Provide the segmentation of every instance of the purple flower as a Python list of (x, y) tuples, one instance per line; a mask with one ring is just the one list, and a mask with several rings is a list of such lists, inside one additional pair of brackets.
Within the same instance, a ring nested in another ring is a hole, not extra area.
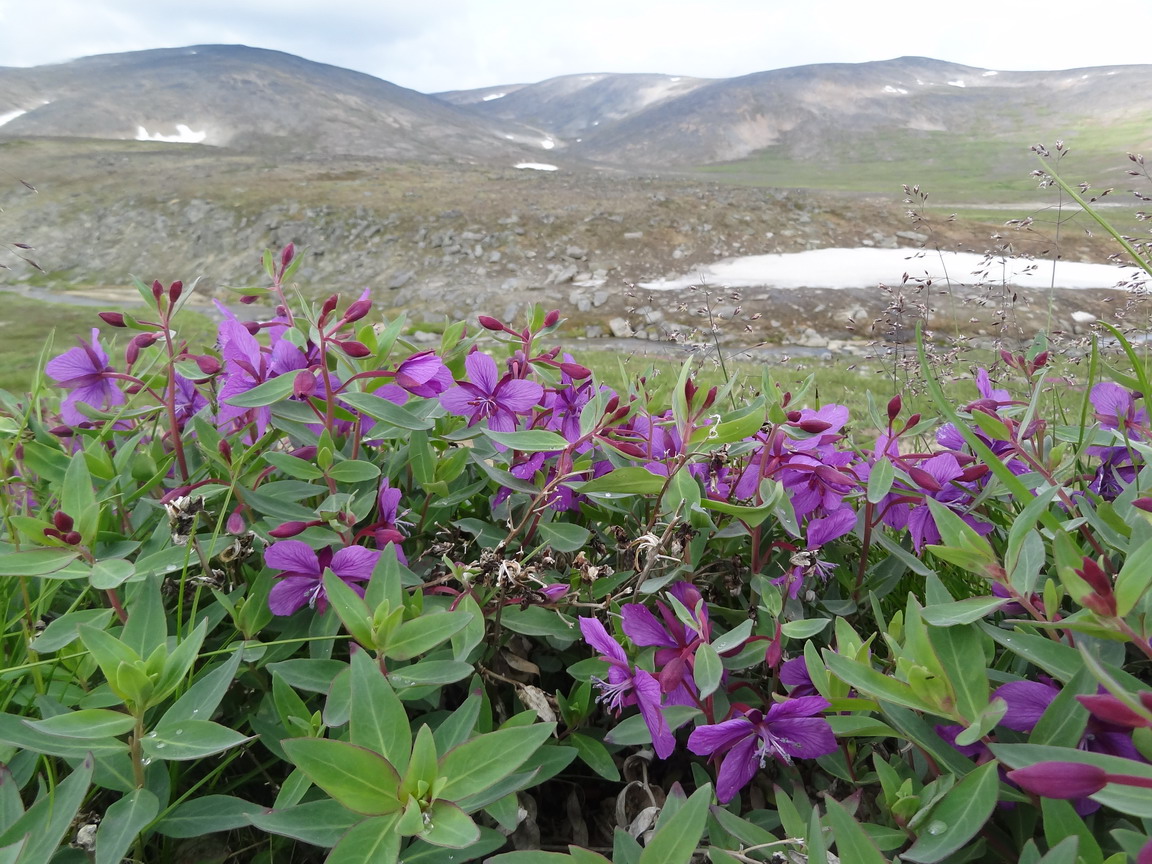
[(323, 569), (328, 568), (363, 597), (364, 589), (357, 583), (369, 580), (381, 554), (379, 550), (372, 550), (359, 546), (349, 546), (335, 552), (329, 547), (316, 551), (300, 540), (285, 540), (270, 545), (265, 552), (265, 562), (268, 567), (284, 571), (277, 576), (280, 580), (272, 589), (269, 596), (269, 607), (275, 615), (289, 615), (306, 605), (322, 613), (327, 607), (327, 598), (323, 583)]
[(631, 667), (622, 648), (607, 632), (602, 623), (596, 619), (584, 617), (580, 619), (580, 628), (586, 642), (601, 653), (601, 658), (610, 664), (608, 680), (592, 679), (601, 689), (600, 700), (618, 715), (622, 708), (633, 704), (637, 704), (651, 735), (657, 756), (662, 759), (669, 758), (675, 747), (675, 740), (661, 709), (661, 688), (659, 682), (645, 670)]
[(224, 362), (224, 383), (219, 393), (220, 409), (218, 422), (222, 425), (236, 418), (254, 417), (256, 424), (255, 435), (261, 435), (271, 420), (271, 407), (251, 409), (230, 405), (229, 400), (279, 375), (308, 368), (308, 360), (301, 350), (285, 339), (279, 339), (269, 353), (265, 353), (253, 335), (239, 321), (224, 321), (219, 328), (220, 349)]
[(687, 582), (678, 582), (669, 591), (688, 611), (695, 626), (685, 626), (668, 606), (658, 600), (657, 604), (663, 623), (644, 605), (633, 603), (623, 605), (621, 609), (623, 631), (635, 645), (643, 647), (656, 646), (655, 661), (658, 668), (657, 678), (666, 697), (667, 704), (697, 705), (693, 675), (695, 653), (699, 646), (710, 639), (710, 624), (707, 609), (698, 590)]
[(510, 374), (498, 379), (496, 363), (491, 356), (475, 351), (466, 358), (465, 364), (470, 381), (460, 383), (439, 395), (440, 403), (450, 413), (467, 417), (469, 426), (486, 419), (491, 430), (503, 432), (515, 431), (518, 415), (527, 415), (543, 396), (543, 387), (537, 383), (514, 378)]
[(109, 359), (99, 343), (99, 329), (92, 328), (90, 343), (81, 342), (79, 347), (75, 347), (52, 359), (45, 366), (46, 373), (57, 381), (58, 385), (71, 391), (61, 403), (61, 416), (64, 422), (74, 426), (89, 421), (78, 409), (77, 404), (82, 403), (95, 408), (104, 409), (125, 403), (125, 395), (108, 375), (113, 372), (109, 364)]
[(723, 754), (717, 780), (716, 792), (718, 801), (723, 804), (731, 800), (772, 757), (790, 765), (794, 758), (815, 758), (835, 751), (837, 746), (831, 727), (823, 717), (817, 716), (831, 704), (819, 695), (789, 699), (772, 705), (766, 713), (753, 709), (741, 716), (710, 726), (700, 726), (693, 731), (688, 742), (689, 749), (698, 755)]
[(405, 390), (417, 396), (428, 398), (440, 395), (454, 385), (451, 374), (439, 356), (431, 351), (425, 351), (411, 356), (401, 363), (395, 373), (395, 383)]
[(1145, 409), (1136, 405), (1137, 395), (1113, 382), (1102, 382), (1095, 385), (1090, 392), (1089, 398), (1095, 410), (1095, 415), (1104, 429), (1123, 429), (1127, 437), (1143, 438), (1138, 432), (1147, 428), (1149, 420)]
[(1084, 799), (1104, 788), (1108, 782), (1108, 776), (1104, 769), (1084, 763), (1066, 762), (1045, 762), (1006, 772), (1007, 778), (1024, 790), (1042, 797), (1057, 799)]

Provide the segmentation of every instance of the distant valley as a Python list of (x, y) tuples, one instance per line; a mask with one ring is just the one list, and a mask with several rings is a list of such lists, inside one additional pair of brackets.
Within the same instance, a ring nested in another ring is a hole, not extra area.
[[(1028, 174), (1036, 166), (1028, 145), (1063, 138), (1073, 146), (1068, 169), (1097, 185), (1136, 186), (1124, 154), (1152, 144), (1152, 65), (1026, 73), (976, 69), (924, 58), (801, 67), (715, 81), (668, 75), (589, 74), (469, 91), (422, 94), (358, 73), (271, 51), (239, 46), (196, 46), (94, 57), (30, 69), (0, 68), (0, 164), (9, 179), (0, 187), (0, 237), (31, 244), (44, 275), (12, 260), (0, 283), (53, 295), (108, 291), (131, 278), (202, 278), (205, 294), (256, 277), (260, 249), (292, 241), (312, 250), (301, 285), (315, 293), (371, 287), (382, 308), (432, 318), (478, 311), (512, 315), (536, 301), (564, 305), (581, 334), (608, 334), (622, 318), (630, 331), (657, 338), (698, 325), (693, 297), (649, 297), (634, 283), (693, 272), (723, 258), (844, 246), (918, 246), (1051, 252), (1053, 216), (1043, 210), (1032, 232), (1004, 232), (1007, 217), (1055, 202)], [(828, 300), (825, 314), (784, 294), (760, 297), (774, 308), (739, 330), (749, 339), (855, 338), (858, 318), (876, 317), (891, 300), (872, 290), (846, 304)], [(1068, 260), (1103, 261), (1113, 248), (1075, 222), (1062, 228), (1060, 254)], [(977, 331), (1003, 326), (1003, 308), (976, 287), (968, 326)], [(921, 219), (909, 221), (899, 185), (920, 183), (931, 193)], [(1106, 314), (1110, 298), (1079, 293), (1064, 310)]]

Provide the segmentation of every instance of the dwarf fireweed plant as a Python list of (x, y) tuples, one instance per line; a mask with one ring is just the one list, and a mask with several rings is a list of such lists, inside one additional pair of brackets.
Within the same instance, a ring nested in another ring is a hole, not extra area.
[(368, 295), (309, 304), (288, 297), (299, 254), (291, 247), (264, 257), (268, 289), (246, 289), (241, 299), (271, 299), (274, 311), (253, 321), (224, 306), (215, 345), (188, 345), (181, 337), (182, 283), (140, 285), (146, 312), (101, 314), (103, 325), (133, 332), (122, 357), (109, 357), (98, 330), (45, 365), (54, 399), (34, 404), (6, 392), (0, 436), (0, 582), (5, 624), (0, 682), (0, 857), (12, 861), (181, 861), (210, 841), (225, 859), (249, 861), (681, 862), (840, 861), (1147, 862), (1152, 815), (1152, 489), (1148, 367), (1116, 332), (1130, 365), (1093, 364), (1094, 380), (1053, 409), (1044, 341), (975, 373), (976, 400), (952, 405), (929, 374), (937, 415), (908, 414), (898, 394), (867, 418), (784, 391), (766, 372), (752, 399), (733, 407), (733, 386), (704, 389), (686, 364), (667, 404), (653, 404), (641, 386), (612, 391), (563, 347), (560, 313), (536, 308), (523, 323), (486, 317), (448, 325), (436, 350), (418, 350), (404, 338), (404, 319), (381, 320)]

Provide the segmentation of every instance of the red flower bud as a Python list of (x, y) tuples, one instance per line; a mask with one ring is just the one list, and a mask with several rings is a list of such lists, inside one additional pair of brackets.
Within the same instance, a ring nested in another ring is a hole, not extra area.
[(819, 433), (831, 428), (832, 424), (828, 422), (814, 418), (810, 418), (801, 421), (797, 424), (798, 428), (809, 433)]
[(249, 334), (254, 336), (258, 334), (262, 326), (258, 322), (248, 321), (241, 324)]
[(940, 491), (944, 488), (937, 479), (927, 471), (911, 465), (907, 470), (910, 477), (921, 488), (931, 492), (936, 492)]
[(320, 318), (323, 320), (334, 311), (339, 301), (339, 294), (333, 294), (325, 300), (321, 308)]
[(151, 287), (152, 294), (157, 301), (159, 301), (164, 291), (162, 283), (158, 280), (155, 280)]
[(218, 451), (230, 465), (232, 458), (232, 454), (230, 445), (227, 440), (221, 439), (218, 446)]
[(894, 421), (899, 414), (902, 408), (902, 397), (898, 394), (890, 399), (887, 406), (887, 416), (890, 421)]
[(786, 417), (788, 421), (793, 423), (797, 422), (801, 419), (802, 415), (801, 411), (795, 410), (787, 412)]
[(612, 414), (619, 406), (619, 398), (617, 394), (613, 394), (609, 399), (605, 406), (605, 414)]
[(314, 374), (308, 370), (302, 370), (296, 373), (293, 383), (293, 395), (297, 398), (305, 398), (311, 395), (315, 391), (316, 385), (316, 380)]
[(42, 530), (43, 535), (50, 538), (57, 539), (62, 539), (62, 533), (55, 528), (50, 527)]
[(700, 410), (705, 411), (712, 407), (715, 401), (718, 391), (718, 387), (714, 386), (709, 389), (706, 395), (703, 405), (702, 405)]
[(291, 263), (295, 256), (295, 249), (294, 244), (290, 242), (283, 249), (281, 253), (281, 273), (283, 273)]
[(59, 531), (64, 532), (71, 531), (74, 527), (74, 520), (67, 514), (62, 511), (58, 511), (53, 514), (52, 520), (54, 525)]
[(1082, 568), (1076, 569), (1075, 573), (1088, 583), (1094, 592), (1102, 597), (1112, 596), (1113, 588), (1111, 580), (1095, 559), (1086, 556), (1083, 560)]
[(245, 305), (250, 305), (254, 303), (259, 299), (259, 295), (244, 295), (239, 298), (239, 302)]
[(559, 320), (560, 314), (560, 310), (551, 310), (544, 316), (544, 327), (553, 327)]
[(559, 368), (573, 380), (581, 380), (589, 377), (592, 373), (586, 366), (572, 362), (562, 362)]
[(183, 290), (183, 285), (182, 281), (175, 281), (170, 286), (168, 290), (168, 298), (171, 303), (175, 303), (181, 295)]
[(355, 322), (365, 317), (372, 309), (373, 305), (371, 300), (365, 299), (354, 301), (347, 309), (344, 316), (344, 320), (348, 322)]
[(82, 535), (74, 530), (64, 534), (63, 541), (69, 545), (77, 545), (82, 542)]
[(127, 326), (123, 314), (116, 312), (102, 312), (97, 314), (104, 322), (114, 327), (122, 328)]
[(1152, 513), (1152, 497), (1139, 497), (1132, 501), (1133, 506), (1146, 512)]
[(318, 449), (316, 445), (308, 445), (291, 452), (291, 455), (304, 460), (309, 461), (315, 459)]
[(59, 425), (49, 429), (50, 434), (62, 438), (71, 437), (74, 435), (74, 431), (70, 426), (64, 425)]
[(1152, 727), (1151, 721), (1130, 708), (1118, 698), (1110, 694), (1093, 694), (1091, 695), (1077, 695), (1076, 699), (1094, 716), (1103, 721), (1127, 728)]
[(1025, 791), (1044, 797), (1058, 799), (1073, 799), (1086, 797), (1099, 791), (1107, 785), (1107, 773), (1099, 767), (1077, 762), (1045, 762), (1007, 772), (1007, 778)]
[(1037, 370), (1046, 366), (1049, 358), (1049, 351), (1043, 351), (1036, 356), (1032, 364), (1033, 370)]
[(193, 358), (199, 369), (206, 375), (210, 376), (219, 372), (221, 368), (221, 364), (216, 358), (209, 355), (195, 355)]
[(309, 527), (311, 523), (300, 521), (290, 521), (282, 524), (272, 529), (268, 532), (270, 536), (276, 539), (284, 539), (297, 536)]
[(1013, 368), (1015, 367), (1016, 363), (1015, 357), (1008, 350), (1000, 349), (1000, 355), (1001, 359), (1008, 367)]
[(239, 507), (231, 513), (226, 521), (226, 529), (228, 533), (237, 536), (241, 535), (245, 532), (246, 524)]
[(980, 478), (988, 474), (990, 469), (984, 464), (975, 464), (967, 468), (963, 471), (958, 479), (964, 482), (969, 482)]
[(359, 358), (371, 356), (372, 352), (362, 343), (358, 341), (352, 340), (343, 341), (333, 340), (337, 346), (341, 348), (349, 356), (355, 358)]
[(489, 316), (482, 315), (478, 316), (478, 320), (482, 327), (490, 331), (497, 332), (503, 332), (505, 329), (504, 325), (498, 320)]

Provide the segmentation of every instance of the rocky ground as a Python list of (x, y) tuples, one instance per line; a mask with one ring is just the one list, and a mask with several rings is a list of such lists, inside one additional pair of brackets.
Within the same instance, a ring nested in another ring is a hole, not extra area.
[(834, 349), (907, 334), (926, 315), (936, 331), (984, 337), (1028, 338), (1039, 329), (1081, 333), (1094, 318), (1111, 318), (1132, 299), (1123, 292), (1064, 292), (1029, 299), (993, 284), (917, 285), (893, 274), (893, 287), (855, 290), (748, 290), (735, 294), (718, 285), (687, 291), (646, 291), (636, 283), (686, 273), (721, 258), (834, 247), (917, 247), (1050, 255), (1055, 250), (1067, 260), (1104, 261), (1115, 247), (1075, 225), (1062, 226), (1059, 246), (1041, 219), (1023, 231), (927, 208), (912, 218), (897, 189), (890, 200), (717, 185), (694, 178), (644, 176), (571, 167), (552, 172), (474, 165), (397, 165), (368, 159), (264, 162), (258, 157), (189, 146), (109, 142), (38, 141), (0, 144), (0, 156), (10, 173), (35, 184), (36, 194), (13, 182), (3, 191), (0, 238), (31, 244), (43, 274), (17, 262), (0, 277), (0, 288), (40, 292), (43, 296), (115, 298), (134, 278), (194, 281), (203, 297), (228, 296), (227, 286), (260, 284), (260, 252), (292, 242), (308, 251), (297, 277), (300, 289), (311, 296), (368, 289), (385, 315), (406, 312), (413, 323), (428, 325), (480, 312), (514, 322), (533, 302), (564, 310), (571, 332), (584, 337), (712, 339), (713, 329), (726, 344), (772, 343)]

